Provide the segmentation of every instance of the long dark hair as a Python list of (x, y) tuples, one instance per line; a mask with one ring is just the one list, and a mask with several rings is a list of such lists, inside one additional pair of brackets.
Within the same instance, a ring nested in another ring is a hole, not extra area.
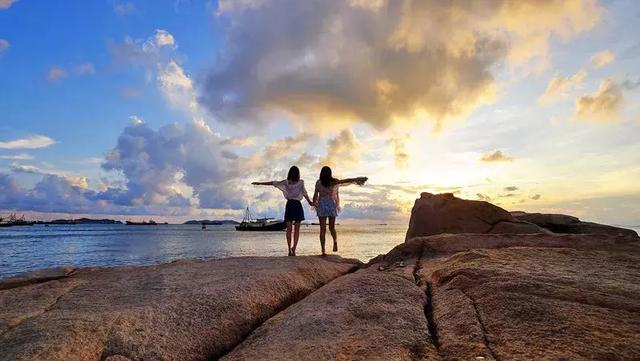
[(337, 180), (337, 179), (333, 178), (332, 175), (332, 171), (330, 167), (326, 166), (325, 166), (321, 168), (320, 177), (320, 183), (325, 187), (330, 187), (336, 184)]
[(287, 177), (287, 180), (294, 182), (298, 182), (300, 179), (300, 172), (298, 167), (296, 166), (292, 166), (289, 170)]

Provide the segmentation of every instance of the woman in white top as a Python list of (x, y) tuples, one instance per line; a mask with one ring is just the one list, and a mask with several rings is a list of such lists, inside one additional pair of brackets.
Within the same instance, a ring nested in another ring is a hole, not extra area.
[(320, 239), (322, 255), (326, 255), (325, 250), (325, 239), (327, 220), (329, 220), (329, 229), (333, 239), (333, 252), (338, 252), (337, 237), (337, 233), (335, 227), (335, 220), (340, 209), (340, 205), (338, 188), (342, 185), (357, 184), (362, 185), (367, 181), (368, 177), (362, 177), (342, 179), (333, 178), (331, 168), (324, 166), (321, 170), (319, 180), (316, 182), (313, 200), (319, 220), (320, 226)]
[[(286, 180), (265, 182), (253, 182), (252, 185), (271, 185), (281, 190), (284, 196), (287, 200), (284, 218), (287, 226), (286, 233), (286, 238), (289, 250), (288, 255), (294, 257), (299, 238), (300, 224), (304, 219), (304, 213), (301, 202), (304, 197), (311, 206), (312, 204), (304, 185), (304, 181), (300, 179), (300, 172), (298, 166), (291, 166)], [(292, 229), (294, 234), (293, 247), (291, 241)]]

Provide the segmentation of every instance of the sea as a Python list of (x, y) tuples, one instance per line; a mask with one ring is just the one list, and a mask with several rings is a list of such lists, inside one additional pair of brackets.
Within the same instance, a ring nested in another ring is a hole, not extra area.
[[(233, 225), (209, 225), (205, 231), (198, 225), (95, 225), (40, 225), (4, 228), (0, 228), (0, 278), (40, 269), (68, 265), (84, 267), (107, 267), (123, 265), (144, 265), (170, 262), (179, 259), (209, 259), (245, 256), (287, 256), (285, 232), (237, 232)], [(338, 255), (347, 258), (356, 258), (364, 262), (376, 256), (387, 252), (404, 241), (407, 225), (358, 224), (354, 225), (337, 225), (339, 249)], [(302, 225), (296, 255), (320, 255), (319, 226)], [(327, 231), (327, 251), (331, 255), (332, 240)]]

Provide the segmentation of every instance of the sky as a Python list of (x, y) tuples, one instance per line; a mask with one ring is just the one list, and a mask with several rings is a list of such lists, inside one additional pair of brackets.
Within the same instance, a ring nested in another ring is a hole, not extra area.
[[(323, 165), (331, 166), (336, 177), (368, 176), (368, 184), (341, 188), (342, 221), (407, 223), (412, 205), (421, 192), (451, 192), (465, 199), (485, 200), (509, 210), (572, 214), (582, 219), (620, 225), (640, 225), (640, 42), (636, 27), (640, 20), (640, 3), (630, 0), (489, 0), (485, 1), (373, 0), (153, 0), (124, 1), (0, 0), (0, 215), (16, 211), (30, 218), (49, 219), (88, 216), (104, 218), (181, 221), (196, 218), (241, 218), (245, 207), (262, 216), (282, 217), (284, 200), (276, 188), (251, 186), (252, 181), (283, 180), (290, 165), (298, 165), (310, 193)], [(306, 206), (307, 219), (314, 215)]]

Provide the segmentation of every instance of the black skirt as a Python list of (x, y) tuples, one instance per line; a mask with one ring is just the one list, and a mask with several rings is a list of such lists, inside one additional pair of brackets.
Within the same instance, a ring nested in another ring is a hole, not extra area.
[(304, 213), (302, 205), (300, 201), (296, 200), (288, 199), (286, 205), (284, 218), (286, 222), (295, 221), (304, 221)]

